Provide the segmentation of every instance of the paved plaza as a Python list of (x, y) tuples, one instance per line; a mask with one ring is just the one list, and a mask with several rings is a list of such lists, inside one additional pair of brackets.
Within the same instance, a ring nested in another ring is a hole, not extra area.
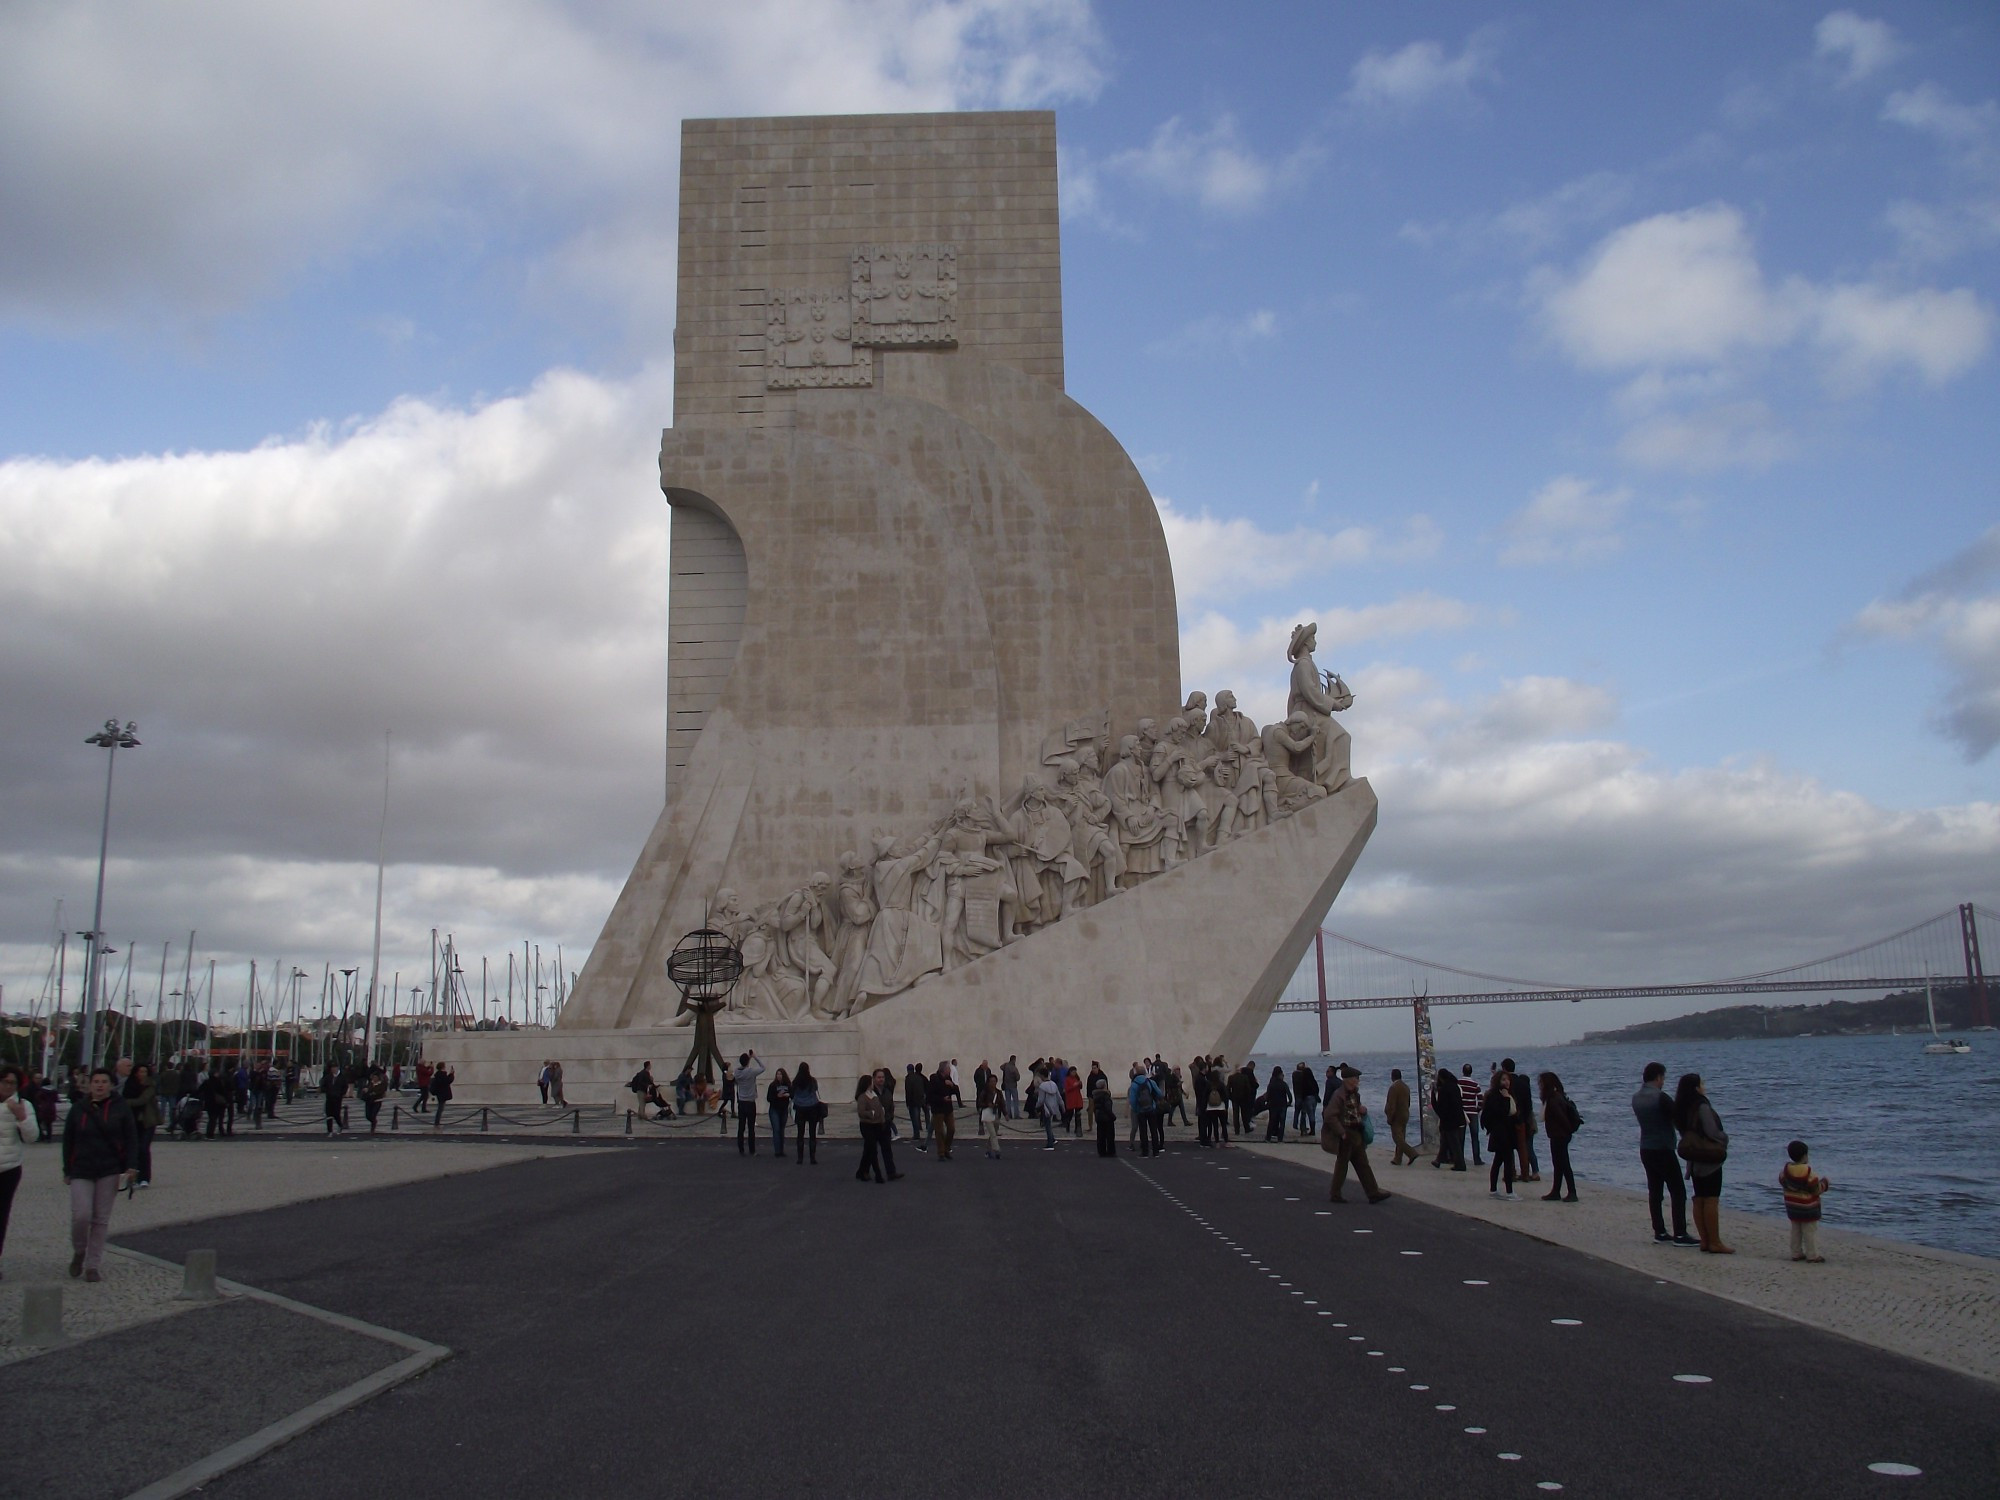
[[(829, 1145), (817, 1169), (694, 1141), (560, 1148), (555, 1155), (120, 1236), (129, 1247), (168, 1259), (215, 1247), (228, 1277), (449, 1348), (452, 1358), (205, 1488), (205, 1495), (350, 1494), (353, 1456), (440, 1494), (695, 1493), (719, 1486), (813, 1494), (1084, 1493), (1222, 1485), (1241, 1493), (1319, 1485), (1355, 1493), (1628, 1494), (1663, 1483), (1690, 1495), (1876, 1495), (1914, 1484), (1933, 1494), (1986, 1494), (2000, 1458), (1994, 1387), (1419, 1201), (1328, 1206), (1319, 1162), (1239, 1150), (1101, 1161), (1086, 1143), (1045, 1153), (1013, 1141), (997, 1164), (966, 1142), (950, 1164), (903, 1150), (904, 1181), (879, 1188), (852, 1180), (853, 1144)], [(305, 1162), (300, 1143), (268, 1143), (232, 1154)], [(155, 1352), (186, 1319), (142, 1331)], [(1870, 1471), (1883, 1462), (1922, 1469), (1916, 1481)]]

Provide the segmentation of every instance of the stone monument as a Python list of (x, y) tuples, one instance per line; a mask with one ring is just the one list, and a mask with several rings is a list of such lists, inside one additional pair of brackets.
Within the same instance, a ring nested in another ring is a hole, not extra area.
[(678, 1065), (689, 1038), (665, 961), (684, 934), (712, 927), (739, 945), (744, 975), (716, 1020), (723, 1053), (755, 1050), (843, 1083), (864, 1066), (1052, 1054), (1119, 1067), (1144, 1053), (1246, 1055), (1374, 825), (1375, 798), (1350, 772), (1346, 685), (1316, 664), (1314, 626), (1294, 630), (1287, 719), (1259, 729), (1226, 691), (1181, 697), (1174, 578), (1149, 489), (1115, 439), (1064, 391), (1054, 115), (1013, 112), (687, 121), (683, 133), (674, 423), (661, 442), (661, 483), (672, 512), (666, 803), (553, 1031), (437, 1038), (467, 1097), (527, 1100), (544, 1057), (561, 1057), (571, 1094), (602, 1101), (648, 1059)]

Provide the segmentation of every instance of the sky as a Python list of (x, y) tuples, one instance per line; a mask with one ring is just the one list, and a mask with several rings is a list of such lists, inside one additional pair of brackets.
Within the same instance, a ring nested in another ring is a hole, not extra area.
[[(116, 772), (105, 924), (150, 1002), (161, 962), (218, 962), (218, 999), (239, 1006), (253, 957), (264, 974), (367, 964), (388, 734), (384, 975), (428, 976), (430, 928), (454, 932), (470, 973), (530, 941), (578, 968), (658, 810), (664, 750), (667, 521), (654, 461), (670, 405), (679, 120), (698, 116), (1049, 107), (1059, 119), (1068, 390), (1120, 437), (1154, 491), (1175, 558), (1186, 687), (1233, 686), (1253, 716), (1281, 710), (1290, 625), (1320, 621), (1321, 657), (1355, 688), (1353, 761), (1381, 798), (1380, 826), (1327, 923), (1339, 933), (1460, 966), (1585, 984), (1707, 979), (1781, 966), (1885, 934), (1967, 900), (2000, 907), (2000, 26), (1987, 4), (1334, 5), (1239, 7), (1006, 0), (554, 4), (539, 0), (73, 3), (0, 8), (0, 978), (11, 1011), (41, 994), (56, 925), (89, 926), (105, 762), (83, 739), (112, 714), (140, 725)], [(1695, 1005), (1658, 1001), (1482, 1009), (1453, 1034), (1469, 1046), (1539, 1044)], [(1336, 1048), (1397, 1045), (1406, 1015), (1340, 1016)], [(1304, 1046), (1310, 1023), (1284, 1019), (1265, 1047)]]

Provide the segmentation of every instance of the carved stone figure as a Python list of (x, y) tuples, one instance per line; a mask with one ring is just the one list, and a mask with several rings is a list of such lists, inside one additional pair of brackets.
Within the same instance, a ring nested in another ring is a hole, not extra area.
[(1072, 854), (1073, 832), (1063, 811), (1039, 777), (1025, 777), (1020, 793), (1002, 813), (1001, 827), (1011, 841), (1002, 847), (1010, 864), (1014, 889), (1019, 899), (1015, 917), (1015, 930), (1024, 933), (1059, 920), (1067, 911), (1067, 888), (1081, 884), (1087, 872)]
[(1237, 710), (1237, 700), (1232, 690), (1219, 690), (1215, 697), (1215, 709), (1206, 726), (1204, 737), (1216, 753), (1227, 752), (1244, 743), (1259, 738), (1259, 729), (1251, 719)]
[(873, 891), (877, 914), (870, 928), (859, 972), (855, 1009), (898, 993), (942, 968), (942, 876), (930, 873), (941, 848), (941, 833), (895, 840), (879, 832), (874, 839)]
[(823, 946), (830, 926), (825, 902), (831, 887), (831, 878), (825, 872), (815, 872), (807, 885), (786, 895), (777, 907), (777, 965), (804, 981), (807, 1008), (814, 1016), (827, 1016), (826, 999), (835, 975), (835, 965)]
[(1119, 743), (1120, 758), (1103, 780), (1103, 790), (1111, 805), (1124, 865), (1120, 886), (1130, 887), (1166, 869), (1166, 852), (1163, 847), (1169, 831), (1167, 819), (1153, 801), (1156, 789), (1142, 755), (1141, 742), (1137, 735), (1126, 735)]
[(967, 796), (958, 800), (941, 831), (940, 848), (934, 864), (945, 876), (943, 939), (944, 967), (948, 972), (1010, 941), (1020, 905), (1007, 862), (987, 852), (990, 846), (1006, 841), (994, 814)]
[(1198, 689), (1189, 693), (1179, 716), (1187, 722), (1188, 731), (1192, 737), (1200, 738), (1204, 734), (1208, 718), (1207, 695)]
[(1327, 795), (1313, 778), (1318, 742), (1310, 720), (1303, 710), (1293, 712), (1285, 722), (1266, 726), (1262, 738), (1264, 757), (1274, 777), (1279, 815), (1288, 814), (1306, 803)]
[(1158, 803), (1169, 822), (1167, 863), (1173, 865), (1205, 852), (1212, 815), (1202, 793), (1206, 778), (1188, 731), (1188, 720), (1178, 715), (1169, 720), (1166, 730), (1153, 750), (1148, 770), (1157, 790)]
[(1071, 829), (1071, 855), (1084, 874), (1066, 894), (1070, 909), (1094, 904), (1115, 894), (1125, 864), (1119, 843), (1108, 826), (1112, 817), (1111, 803), (1094, 777), (1088, 775), (1074, 757), (1062, 757), (1057, 763), (1057, 784), (1050, 795)]
[(832, 905), (838, 928), (831, 955), (836, 973), (825, 1005), (829, 1014), (837, 1018), (847, 1015), (854, 1007), (871, 925), (877, 913), (869, 864), (853, 851), (846, 851), (839, 858), (840, 877)]
[(1305, 713), (1311, 725), (1316, 743), (1311, 779), (1327, 793), (1335, 792), (1350, 779), (1350, 736), (1331, 715), (1352, 706), (1353, 694), (1336, 674), (1319, 672), (1313, 657), (1317, 639), (1317, 623), (1308, 621), (1294, 628), (1287, 654), (1292, 664), (1288, 714)]

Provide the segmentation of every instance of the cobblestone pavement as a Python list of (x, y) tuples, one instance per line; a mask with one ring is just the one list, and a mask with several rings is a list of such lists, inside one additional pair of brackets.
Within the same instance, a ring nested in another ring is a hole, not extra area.
[[(1731, 1210), (1726, 1185), (1721, 1216), (1724, 1238), (1738, 1253), (1725, 1257), (1653, 1242), (1645, 1195), (1580, 1179), (1578, 1204), (1541, 1202), (1549, 1181), (1518, 1185), (1516, 1202), (1490, 1198), (1483, 1168), (1460, 1174), (1421, 1163), (1390, 1169), (1386, 1149), (1369, 1151), (1381, 1184), (1389, 1190), (1713, 1295), (1979, 1378), (2000, 1382), (2000, 1260), (1962, 1255), (1839, 1230), (1839, 1192), (1830, 1193), (1818, 1244), (1825, 1264), (1791, 1262), (1786, 1220)], [(1332, 1160), (1310, 1143), (1267, 1145), (1259, 1142), (1246, 1149), (1281, 1160), (1329, 1166)]]
[(565, 1144), (515, 1145), (420, 1140), (393, 1144), (198, 1142), (156, 1141), (153, 1188), (119, 1198), (112, 1219), (113, 1249), (107, 1254), (102, 1282), (92, 1285), (66, 1276), (70, 1252), (67, 1191), (61, 1180), (58, 1146), (53, 1142), (29, 1148), (23, 1181), (13, 1206), (0, 1283), (0, 1366), (41, 1352), (19, 1344), (24, 1286), (55, 1283), (64, 1287), (64, 1327), (72, 1338), (88, 1337), (173, 1315), (193, 1305), (175, 1300), (180, 1274), (117, 1256), (115, 1240), (143, 1230), (490, 1168), (573, 1148)]

